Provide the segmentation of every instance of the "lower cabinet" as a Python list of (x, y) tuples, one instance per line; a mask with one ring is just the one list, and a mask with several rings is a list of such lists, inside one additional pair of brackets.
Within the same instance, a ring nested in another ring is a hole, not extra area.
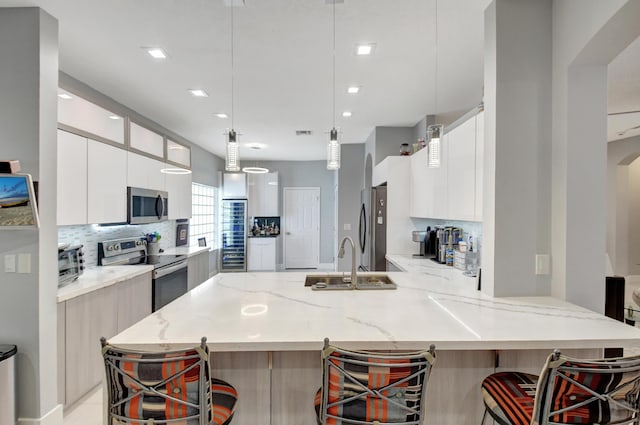
[(248, 252), (247, 271), (275, 271), (276, 267), (276, 237), (260, 238), (254, 238), (248, 238)]
[(188, 271), (187, 275), (188, 291), (198, 286), (209, 278), (209, 251), (205, 251), (188, 258)]
[(59, 369), (58, 400), (66, 406), (73, 405), (91, 390), (100, 384), (104, 375), (100, 341), (100, 337), (110, 338), (151, 313), (151, 273), (149, 272), (124, 281), (77, 297), (58, 304), (58, 365)]

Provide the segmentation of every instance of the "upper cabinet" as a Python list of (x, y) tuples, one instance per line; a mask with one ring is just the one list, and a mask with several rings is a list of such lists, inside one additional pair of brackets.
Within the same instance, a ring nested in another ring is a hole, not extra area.
[(127, 202), (126, 196), (127, 176), (127, 152), (122, 149), (92, 140), (88, 140), (88, 159), (87, 164), (88, 202), (87, 223), (117, 223), (126, 222), (127, 218), (126, 214)]
[(173, 163), (178, 164), (187, 168), (191, 168), (191, 149), (188, 147), (175, 142), (171, 140), (167, 139), (167, 160)]
[(131, 152), (127, 152), (127, 186), (164, 191), (166, 190), (165, 174), (161, 171), (167, 166), (164, 162)]
[(236, 199), (244, 199), (248, 197), (247, 190), (247, 178), (245, 173), (223, 173), (223, 198)]
[(279, 216), (279, 184), (277, 171), (263, 174), (247, 174), (248, 217), (264, 217)]
[(484, 113), (482, 112), (465, 121), (444, 135), (441, 141), (441, 155), (442, 161), (439, 167), (428, 167), (428, 149), (424, 149), (411, 156), (410, 198), (410, 217), (468, 221), (482, 221), (482, 183), (484, 132)]
[(87, 224), (87, 138), (60, 130), (58, 130), (57, 165), (57, 225), (66, 225)]
[(58, 122), (64, 125), (87, 132), (110, 141), (124, 145), (125, 141), (125, 130), (124, 117), (118, 115), (65, 90), (60, 89), (58, 101)]
[(130, 147), (139, 151), (145, 152), (159, 158), (164, 158), (164, 137), (160, 134), (154, 132), (131, 121), (130, 126)]
[(180, 169), (166, 163), (166, 167), (172, 169), (171, 173), (164, 174), (166, 185), (166, 191), (168, 192), (169, 202), (168, 219), (188, 219), (192, 217), (192, 175), (187, 169)]

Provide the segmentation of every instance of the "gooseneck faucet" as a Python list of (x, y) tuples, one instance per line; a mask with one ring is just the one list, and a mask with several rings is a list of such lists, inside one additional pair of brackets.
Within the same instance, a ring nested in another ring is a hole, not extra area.
[(343, 282), (350, 282), (352, 288), (356, 288), (357, 283), (356, 266), (356, 252), (355, 245), (353, 241), (350, 237), (346, 237), (342, 239), (339, 250), (337, 254), (338, 258), (343, 258), (345, 253), (345, 248), (344, 248), (346, 241), (350, 242), (352, 249), (352, 257), (351, 278), (343, 277)]

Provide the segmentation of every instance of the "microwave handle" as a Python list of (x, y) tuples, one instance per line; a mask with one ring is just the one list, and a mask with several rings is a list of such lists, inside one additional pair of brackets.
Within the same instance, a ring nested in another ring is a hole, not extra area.
[(156, 214), (158, 219), (162, 219), (162, 217), (164, 214), (164, 209), (165, 209), (164, 205), (164, 201), (161, 195), (159, 194), (156, 199), (156, 206), (155, 204)]

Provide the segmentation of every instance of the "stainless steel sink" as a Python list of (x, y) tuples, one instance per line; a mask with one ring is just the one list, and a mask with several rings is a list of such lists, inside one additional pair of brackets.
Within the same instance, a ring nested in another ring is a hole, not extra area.
[[(305, 286), (310, 286), (312, 290), (324, 291), (339, 290), (374, 290), (397, 289), (397, 285), (386, 275), (380, 274), (358, 275), (355, 287), (352, 286), (350, 282), (344, 282), (344, 277), (341, 273), (340, 275), (307, 275), (305, 279)], [(344, 275), (348, 277), (350, 275)]]

